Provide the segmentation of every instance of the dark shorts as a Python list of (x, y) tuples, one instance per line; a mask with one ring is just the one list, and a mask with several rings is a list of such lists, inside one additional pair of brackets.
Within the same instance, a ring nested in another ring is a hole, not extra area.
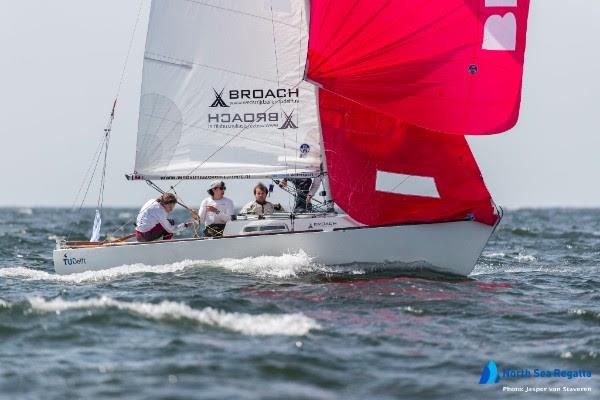
[[(153, 228), (146, 232), (142, 232), (136, 231), (136, 238), (138, 242), (147, 242), (156, 240), (162, 238), (162, 240), (169, 240), (173, 238), (173, 234), (166, 231), (163, 226), (159, 223), (153, 227)], [(168, 221), (174, 226), (174, 220), (170, 219)]]

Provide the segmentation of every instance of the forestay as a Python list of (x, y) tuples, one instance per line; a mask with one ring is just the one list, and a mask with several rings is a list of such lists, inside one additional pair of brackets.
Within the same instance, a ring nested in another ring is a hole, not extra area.
[(320, 129), (318, 121), (315, 87), (303, 81), (308, 39), (308, 21), (305, 1), (275, 0), (250, 2), (235, 0), (153, 0), (145, 52), (134, 179), (197, 179), (215, 177), (230, 177), (245, 178), (284, 175), (318, 175), (320, 164)]

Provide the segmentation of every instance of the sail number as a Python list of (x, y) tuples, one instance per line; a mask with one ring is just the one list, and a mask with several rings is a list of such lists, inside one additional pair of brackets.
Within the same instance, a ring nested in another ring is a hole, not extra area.
[[(515, 13), (509, 12), (502, 16), (497, 14), (488, 17), (484, 26), (484, 35), (482, 49), (496, 51), (515, 51), (517, 39), (517, 23)], [(517, 0), (485, 0), (485, 7), (517, 7)]]

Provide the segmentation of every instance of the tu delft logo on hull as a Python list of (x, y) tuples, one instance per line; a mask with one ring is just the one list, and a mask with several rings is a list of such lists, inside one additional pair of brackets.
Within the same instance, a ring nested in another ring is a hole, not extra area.
[(220, 92), (217, 92), (213, 87), (213, 91), (215, 95), (215, 99), (213, 103), (209, 106), (212, 108), (219, 107), (224, 107), (228, 108), (229, 107), (222, 98), (224, 90), (223, 88)]
[(488, 364), (483, 368), (481, 376), (478, 384), (494, 384), (499, 383), (500, 379), (497, 366), (493, 360), (490, 360)]

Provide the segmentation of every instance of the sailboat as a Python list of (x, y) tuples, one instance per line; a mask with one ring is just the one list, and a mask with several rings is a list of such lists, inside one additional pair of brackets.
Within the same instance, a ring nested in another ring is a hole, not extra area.
[(152, 0), (145, 52), (134, 172), (126, 177), (132, 181), (178, 182), (219, 179), (243, 179), (322, 178), (325, 208), (321, 212), (276, 214), (262, 218), (242, 215), (227, 224), (222, 238), (195, 238), (150, 242), (60, 242), (53, 254), (56, 273), (66, 274), (140, 263), (155, 265), (188, 260), (212, 260), (304, 252), (316, 262), (331, 265), (367, 263), (395, 270), (420, 268), (467, 277), (500, 220), (501, 212), (490, 196), (464, 135), (500, 134), (516, 125), (520, 104), (529, 0), (363, 0), (343, 1), (323, 0)]

